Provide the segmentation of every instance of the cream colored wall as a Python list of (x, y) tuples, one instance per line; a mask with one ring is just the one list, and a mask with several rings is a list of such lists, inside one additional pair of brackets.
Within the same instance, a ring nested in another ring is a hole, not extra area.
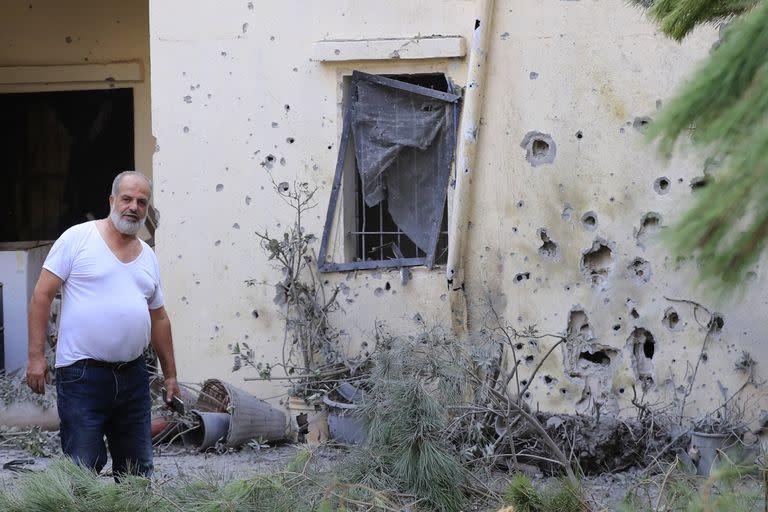
[[(55, 0), (13, 0), (0, 5), (0, 70), (7, 81), (0, 80), (0, 93), (97, 89), (116, 87), (132, 87), (134, 92), (135, 154), (136, 168), (151, 175), (154, 141), (151, 131), (149, 40), (148, 3), (143, 1), (99, 0), (73, 0), (64, 2)], [(92, 81), (92, 71), (102, 65), (129, 61), (140, 62), (142, 79), (124, 81)], [(35, 83), (18, 83), (13, 74), (29, 71), (30, 67), (39, 68), (49, 67)]]
[[(572, 308), (583, 308), (598, 346), (617, 350), (609, 368), (585, 367), (580, 378), (566, 375), (560, 351), (546, 364), (531, 390), (543, 409), (593, 412), (595, 399), (607, 410), (629, 412), (636, 365), (625, 345), (634, 327), (645, 327), (656, 339), (649, 400), (679, 398), (701, 349), (705, 329), (697, 325), (692, 304), (668, 299), (696, 300), (724, 314), (723, 333), (710, 341), (695, 384), (696, 406), (708, 410), (719, 404), (718, 382), (733, 392), (745, 377), (732, 368), (744, 349), (758, 362), (763, 354), (752, 310), (765, 314), (765, 274), (760, 269), (745, 291), (746, 301), (716, 305), (693, 288), (694, 268), (671, 261), (662, 247), (650, 241), (640, 248), (634, 235), (645, 212), (659, 212), (666, 226), (690, 199), (689, 181), (703, 172), (695, 158), (681, 158), (666, 166), (656, 158), (632, 124), (636, 117), (651, 116), (706, 53), (716, 37), (713, 30), (700, 31), (680, 45), (665, 40), (643, 16), (620, 0), (568, 2), (527, 0), (513, 3), (497, 0), (492, 27), (488, 83), (476, 173), (473, 180), (466, 282), (474, 332), (482, 327), (482, 302), (488, 291), (500, 299), (500, 310), (516, 329), (535, 323), (541, 331), (565, 334)], [(223, 3), (158, 0), (150, 3), (153, 128), (159, 147), (154, 156), (157, 204), (164, 216), (157, 240), (182, 379), (226, 378), (264, 397), (279, 397), (286, 391), (281, 382), (244, 383), (241, 378), (255, 373), (232, 373), (227, 344), (245, 341), (255, 348), (258, 360), (279, 363), (283, 337), (282, 315), (272, 301), (278, 275), (259, 246), (254, 230), (277, 232), (292, 219), (289, 210), (278, 200), (262, 162), (268, 153), (277, 157), (271, 172), (276, 181), (306, 181), (319, 187), (319, 205), (307, 219), (307, 231), (321, 234), (336, 161), (341, 119), (341, 79), (353, 69), (376, 73), (444, 72), (461, 85), (466, 75), (466, 59), (409, 61), (400, 60), (323, 63), (309, 60), (313, 42), (325, 39), (353, 39), (458, 34), (471, 41), (475, 4), (466, 0), (427, 1), (229, 2)], [(414, 279), (402, 287), (398, 271), (364, 271), (326, 276), (331, 284), (342, 281), (350, 289), (333, 321), (346, 332), (350, 347), (370, 338), (376, 321), (384, 321), (396, 332), (414, 331), (417, 313), (431, 325), (450, 326), (445, 274), (439, 269), (414, 269)], [(598, 237), (612, 248), (611, 268), (602, 287), (592, 288), (578, 268), (583, 254)], [(558, 146), (554, 164), (531, 167), (520, 141), (532, 130), (550, 134)], [(639, 284), (627, 276), (627, 267), (638, 256), (650, 262), (651, 281)], [(538, 255), (541, 227), (560, 248), (557, 262)], [(668, 307), (675, 307), (681, 319), (679, 331), (669, 331), (661, 323)], [(544, 340), (537, 349), (526, 344), (522, 353), (534, 356), (523, 371), (531, 371), (550, 343)], [(579, 220), (588, 209), (598, 213), (598, 229), (586, 232)], [(664, 175), (672, 185), (665, 196), (654, 192), (654, 181)], [(527, 271), (531, 278), (518, 283), (514, 276)], [(260, 285), (246, 288), (245, 279), (255, 279)], [(390, 291), (374, 293), (388, 282)]]

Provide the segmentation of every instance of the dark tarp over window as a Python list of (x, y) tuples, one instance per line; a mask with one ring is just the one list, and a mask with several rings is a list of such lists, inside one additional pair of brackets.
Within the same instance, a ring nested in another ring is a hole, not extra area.
[(390, 215), (404, 233), (426, 254), (432, 250), (434, 230), (440, 225), (445, 197), (445, 186), (441, 187), (440, 164), (451, 160), (453, 104), (439, 99), (418, 95), (408, 91), (360, 80), (354, 82), (353, 103), (351, 107), (351, 120), (356, 160), (362, 183), (365, 202), (371, 208), (386, 198)]

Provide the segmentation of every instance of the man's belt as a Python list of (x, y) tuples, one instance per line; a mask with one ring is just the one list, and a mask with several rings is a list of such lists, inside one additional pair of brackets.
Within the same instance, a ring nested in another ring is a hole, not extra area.
[(132, 367), (139, 363), (144, 357), (141, 356), (129, 362), (110, 362), (102, 361), (94, 359), (83, 359), (76, 361), (83, 364), (86, 366), (91, 366), (110, 369), (119, 371), (120, 370), (124, 370)]

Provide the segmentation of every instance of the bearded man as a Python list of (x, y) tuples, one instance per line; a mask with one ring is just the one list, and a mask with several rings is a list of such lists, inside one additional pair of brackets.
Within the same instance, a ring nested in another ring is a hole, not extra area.
[(150, 476), (153, 468), (150, 423), (151, 403), (148, 372), (142, 354), (150, 341), (158, 356), (164, 375), (168, 401), (179, 395), (173, 351), (170, 321), (165, 311), (157, 258), (149, 246), (136, 236), (147, 215), (152, 190), (150, 180), (139, 172), (125, 171), (115, 177), (109, 199), (110, 213), (107, 218), (76, 225), (66, 230), (55, 243), (46, 259), (30, 303), (27, 381), (32, 391), (42, 394), (49, 379), (45, 351), (46, 326), (53, 297), (62, 289), (61, 321), (56, 351), (56, 386), (62, 451), (76, 462), (100, 472), (107, 460), (106, 437), (115, 477), (125, 474)]

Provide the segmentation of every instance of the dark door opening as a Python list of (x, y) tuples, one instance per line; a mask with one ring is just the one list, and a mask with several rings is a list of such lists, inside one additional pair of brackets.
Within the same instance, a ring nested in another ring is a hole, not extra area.
[(108, 198), (112, 180), (119, 171), (134, 169), (134, 135), (133, 90), (129, 88), (102, 90), (0, 94), (0, 242), (11, 242), (55, 239), (70, 226), (94, 218), (101, 218), (108, 214)]

